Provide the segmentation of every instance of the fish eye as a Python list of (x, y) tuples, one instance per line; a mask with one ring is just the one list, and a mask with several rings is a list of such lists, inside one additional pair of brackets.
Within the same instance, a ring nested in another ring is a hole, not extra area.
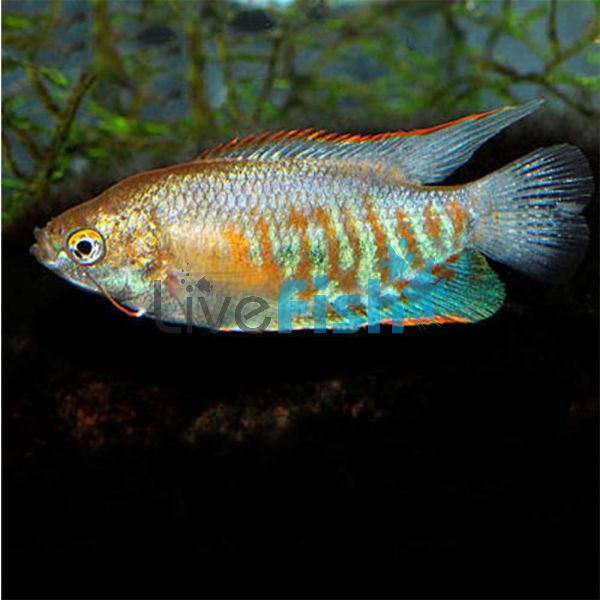
[(105, 245), (104, 240), (99, 232), (93, 229), (82, 229), (74, 232), (69, 236), (67, 245), (69, 253), (76, 262), (83, 265), (91, 265), (97, 262), (103, 257), (105, 250)]

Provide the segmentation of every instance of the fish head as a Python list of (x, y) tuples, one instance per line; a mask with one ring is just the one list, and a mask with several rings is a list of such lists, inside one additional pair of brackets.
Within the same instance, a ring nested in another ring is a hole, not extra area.
[(106, 295), (109, 299), (137, 308), (144, 308), (136, 305), (150, 294), (152, 284), (147, 275), (156, 256), (157, 239), (138, 208), (100, 197), (70, 209), (49, 221), (45, 227), (34, 229), (35, 242), (30, 251), (40, 263), (59, 276), (73, 284), (89, 291)]

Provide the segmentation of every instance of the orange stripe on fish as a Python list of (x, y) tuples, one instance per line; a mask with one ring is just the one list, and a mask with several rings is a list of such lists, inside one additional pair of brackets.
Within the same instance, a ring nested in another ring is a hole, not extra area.
[(435, 276), (440, 279), (449, 279), (456, 275), (456, 271), (451, 266), (458, 261), (460, 257), (460, 253), (456, 253), (447, 258), (444, 262), (434, 265), (431, 269), (431, 273)]
[(438, 278), (444, 278), (449, 279), (454, 275), (454, 271), (449, 268), (446, 263), (443, 263), (432, 266), (431, 270), (432, 275)]
[(401, 293), (411, 282), (408, 280), (403, 279), (401, 280), (397, 279), (392, 282), (391, 283), (392, 287), (397, 291)]
[(399, 236), (406, 241), (406, 249), (413, 257), (413, 267), (416, 269), (422, 268), (423, 262), (418, 248), (417, 241), (410, 225), (409, 217), (401, 210), (397, 208), (396, 215), (397, 225)]
[(387, 258), (383, 263), (384, 265), (381, 270), (381, 277), (383, 281), (387, 281), (389, 269), (388, 242), (387, 238), (379, 220), (378, 215), (371, 199), (366, 195), (363, 199), (367, 215), (366, 220), (374, 237), (377, 249), (377, 254), (379, 258)]
[(340, 243), (336, 235), (335, 229), (330, 214), (321, 207), (315, 208), (315, 219), (317, 223), (323, 230), (325, 234), (327, 242), (327, 249), (329, 260), (329, 270), (328, 275), (329, 279), (335, 281), (339, 280), (341, 274), (339, 266), (339, 259)]
[(257, 225), (259, 236), (259, 244), (262, 261), (262, 265), (258, 268), (262, 273), (271, 275), (274, 279), (281, 278), (281, 267), (274, 261), (273, 249), (269, 233), (269, 227), (264, 217), (259, 217)]
[(424, 227), (426, 232), (434, 242), (437, 242), (439, 239), (441, 228), (440, 222), (440, 218), (435, 209), (434, 204), (431, 202), (427, 204), (424, 213), (424, 220), (425, 218)]
[(226, 243), (231, 261), (241, 267), (246, 267), (250, 264), (249, 257), (249, 243), (245, 236), (240, 235), (238, 231), (232, 228), (226, 227), (220, 232)]
[(299, 248), (300, 259), (296, 267), (295, 279), (306, 281), (307, 285), (306, 291), (300, 293), (299, 297), (303, 299), (312, 288), (312, 281), (310, 275), (310, 266), (309, 257), (310, 241), (307, 230), (306, 217), (292, 206), (290, 206), (288, 214), (288, 225), (294, 230), (298, 231), (300, 243), (300, 250)]
[(467, 214), (465, 209), (458, 199), (451, 199), (447, 204), (447, 209), (454, 228), (454, 233), (457, 239), (464, 233), (467, 219)]
[(349, 241), (349, 244), (352, 251), (353, 263), (348, 269), (343, 272), (339, 282), (342, 289), (352, 290), (356, 282), (356, 277), (361, 258), (360, 243), (360, 239), (356, 230), (356, 224), (350, 211), (344, 211), (343, 228)]

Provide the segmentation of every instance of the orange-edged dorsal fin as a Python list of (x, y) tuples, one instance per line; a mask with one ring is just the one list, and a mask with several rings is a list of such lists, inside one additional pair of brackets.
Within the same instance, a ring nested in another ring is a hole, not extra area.
[(505, 128), (526, 116), (539, 107), (542, 101), (532, 101), (521, 106), (500, 108), (489, 112), (473, 115), (427, 129), (420, 129), (409, 132), (400, 131), (370, 135), (341, 134), (312, 129), (282, 131), (248, 136), (241, 139), (235, 138), (229, 142), (205, 151), (197, 157), (197, 161), (212, 160), (218, 158), (268, 161), (286, 159), (315, 160), (319, 159), (340, 160), (348, 162), (374, 162), (392, 167), (408, 181), (419, 183), (434, 183), (440, 181), (469, 159), (478, 147)]

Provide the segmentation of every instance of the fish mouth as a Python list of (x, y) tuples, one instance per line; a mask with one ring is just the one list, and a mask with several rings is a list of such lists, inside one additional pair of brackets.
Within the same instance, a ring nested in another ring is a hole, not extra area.
[(50, 239), (45, 229), (35, 227), (34, 232), (33, 231), (36, 242), (30, 247), (30, 253), (41, 263), (49, 266), (56, 262), (57, 258), (57, 252)]

